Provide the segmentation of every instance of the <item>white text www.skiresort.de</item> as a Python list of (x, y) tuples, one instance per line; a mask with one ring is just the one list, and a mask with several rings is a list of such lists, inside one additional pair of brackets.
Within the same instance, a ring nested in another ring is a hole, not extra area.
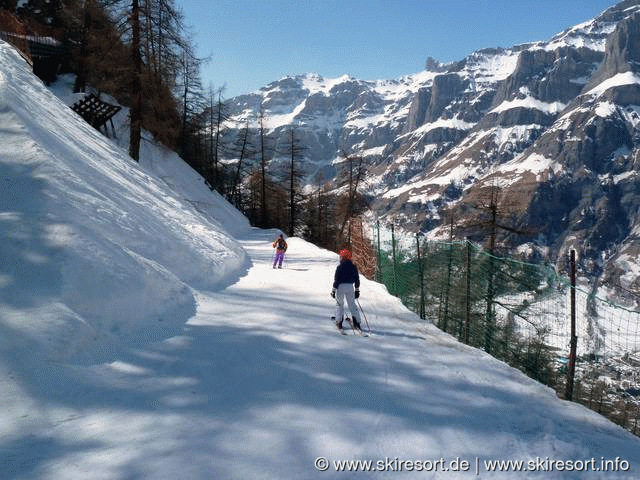
[(548, 457), (537, 457), (526, 460), (489, 460), (477, 458), (470, 461), (457, 457), (451, 460), (446, 460), (442, 458), (435, 460), (404, 460), (397, 457), (374, 461), (370, 460), (337, 460), (331, 461), (324, 457), (318, 457), (314, 463), (316, 469), (320, 471), (326, 471), (332, 468), (336, 471), (400, 472), (404, 471), (447, 472), (470, 472), (478, 475), (482, 472), (574, 472), (605, 472), (630, 471), (630, 466), (629, 462), (618, 457), (614, 459), (607, 459), (603, 457), (599, 459), (594, 458), (573, 460), (555, 460)]

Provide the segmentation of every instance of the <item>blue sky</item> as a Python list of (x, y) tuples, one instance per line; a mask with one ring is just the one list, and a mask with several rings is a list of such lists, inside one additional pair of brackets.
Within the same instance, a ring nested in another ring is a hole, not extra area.
[(184, 10), (186, 23), (191, 26), (200, 56), (211, 56), (211, 62), (202, 69), (203, 82), (218, 87), (226, 84), (226, 98), (254, 91), (283, 76), (314, 72), (326, 77), (336, 77), (346, 74), (366, 80), (395, 78), (421, 71), (429, 55), (444, 62), (460, 60), (475, 50), (487, 47), (507, 47), (520, 43), (547, 39), (564, 29), (592, 18), (617, 2), (612, 0), (292, 0), (182, 0), (177, 3)]

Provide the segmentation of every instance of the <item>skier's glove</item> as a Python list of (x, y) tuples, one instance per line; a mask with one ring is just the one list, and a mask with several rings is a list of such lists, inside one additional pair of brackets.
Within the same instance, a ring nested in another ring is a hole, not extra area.
[(355, 292), (355, 298), (358, 299), (360, 295), (360, 293), (358, 289), (356, 289)]
[(336, 294), (336, 288), (333, 288), (331, 292), (331, 297), (334, 298), (335, 298)]

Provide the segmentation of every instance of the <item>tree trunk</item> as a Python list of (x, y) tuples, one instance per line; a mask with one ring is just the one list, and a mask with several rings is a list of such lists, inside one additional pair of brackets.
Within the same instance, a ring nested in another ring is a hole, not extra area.
[(132, 0), (132, 10), (131, 14), (132, 32), (132, 50), (133, 70), (131, 80), (131, 97), (132, 103), (130, 113), (130, 141), (129, 154), (135, 161), (139, 161), (142, 120), (142, 107), (143, 99), (141, 86), (142, 62), (140, 52), (140, 18), (139, 0)]

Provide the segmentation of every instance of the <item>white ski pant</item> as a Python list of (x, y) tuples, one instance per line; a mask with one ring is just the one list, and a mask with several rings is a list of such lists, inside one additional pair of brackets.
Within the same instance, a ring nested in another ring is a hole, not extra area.
[(346, 299), (347, 304), (351, 313), (351, 316), (359, 322), (359, 317), (355, 301), (355, 291), (353, 283), (343, 283), (338, 285), (335, 298), (337, 303), (336, 322), (342, 322), (344, 315), (344, 300)]

